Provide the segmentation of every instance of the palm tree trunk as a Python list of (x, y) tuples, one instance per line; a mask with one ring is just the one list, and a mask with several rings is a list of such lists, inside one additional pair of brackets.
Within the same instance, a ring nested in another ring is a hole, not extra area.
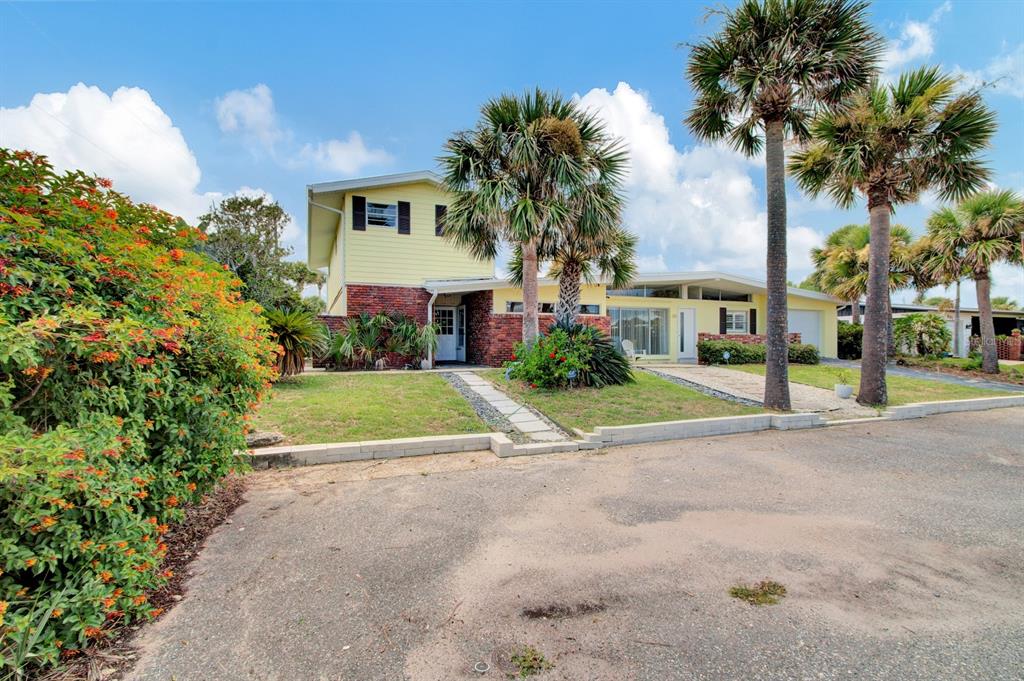
[(578, 263), (570, 261), (563, 263), (559, 279), (559, 293), (555, 311), (556, 322), (560, 325), (568, 327), (576, 323), (581, 295), (581, 270)]
[(858, 299), (851, 302), (851, 323), (856, 324), (861, 324), (860, 311), (860, 303), (859, 299)]
[(953, 355), (960, 358), (961, 345), (960, 338), (961, 332), (960, 309), (960, 281), (958, 278), (955, 284), (954, 317), (953, 346), (954, 346)]
[(537, 243), (534, 238), (521, 245), (523, 268), (522, 286), (523, 294), (522, 338), (524, 343), (531, 344), (539, 333), (538, 306), (538, 272)]
[(786, 244), (787, 211), (785, 179), (784, 125), (781, 120), (765, 121), (766, 133), (767, 248), (767, 299), (766, 364), (764, 408), (788, 411), (791, 407), (788, 376), (787, 257)]
[(986, 373), (995, 374), (999, 373), (998, 358), (990, 293), (990, 278), (989, 273), (986, 269), (975, 273), (977, 300), (979, 309), (981, 341), (982, 365), (982, 371)]
[(896, 350), (894, 339), (894, 327), (892, 314), (891, 295), (891, 291), (887, 285), (885, 298), (886, 310), (886, 356), (887, 360), (895, 358)]
[(866, 299), (860, 384), (857, 401), (865, 405), (887, 405), (886, 366), (888, 347), (889, 289), (890, 229), (891, 212), (887, 200), (869, 195), (870, 237), (871, 245), (869, 259), (868, 288)]

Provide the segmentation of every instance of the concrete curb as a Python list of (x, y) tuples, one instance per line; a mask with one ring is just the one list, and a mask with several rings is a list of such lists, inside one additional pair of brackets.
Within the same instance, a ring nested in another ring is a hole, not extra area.
[(1024, 395), (909, 404), (891, 407), (880, 417), (826, 421), (819, 413), (763, 414), (651, 423), (609, 427), (597, 427), (593, 433), (577, 432), (583, 439), (569, 441), (516, 444), (503, 433), (488, 433), (325, 444), (281, 446), (248, 451), (248, 460), (254, 469), (264, 469), (459, 452), (489, 450), (500, 457), (509, 457), (596, 449), (611, 446), (715, 436), (771, 430), (790, 430), (903, 420), (938, 414), (1024, 406)]

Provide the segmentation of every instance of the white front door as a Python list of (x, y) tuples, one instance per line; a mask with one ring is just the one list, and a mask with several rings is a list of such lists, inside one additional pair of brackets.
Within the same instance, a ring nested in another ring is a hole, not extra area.
[(679, 330), (678, 359), (696, 359), (695, 309), (684, 309), (679, 312)]
[(437, 327), (437, 346), (436, 361), (457, 361), (457, 341), (455, 317), (457, 308), (451, 307), (435, 307), (433, 313), (434, 323)]

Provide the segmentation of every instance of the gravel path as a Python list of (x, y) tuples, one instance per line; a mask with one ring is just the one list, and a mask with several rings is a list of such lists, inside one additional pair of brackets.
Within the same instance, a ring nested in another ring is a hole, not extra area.
[[(657, 372), (670, 376), (674, 376), (694, 384), (701, 385), (710, 390), (730, 395), (740, 399), (756, 402), (759, 407), (764, 394), (764, 376), (716, 366), (694, 365), (681, 365), (677, 367), (660, 367)], [(834, 392), (811, 386), (790, 382), (790, 394), (793, 411), (818, 412), (828, 419), (843, 419), (869, 417), (878, 416), (877, 410), (857, 404), (853, 399), (840, 399), (835, 396)]]
[[(817, 679), (928, 681), (1019, 681), (1024, 667), (1024, 449), (1024, 407), (803, 431), (781, 431), (616, 448), (600, 452), (500, 459), (485, 452), (254, 473), (246, 501), (211, 537), (192, 568), (185, 597), (162, 618), (142, 630), (133, 681), (448, 680), (505, 679), (509, 649), (531, 644), (556, 666), (536, 681), (761, 681)], [(783, 583), (789, 592), (779, 605), (755, 607), (728, 597), (729, 587), (766, 578)], [(480, 661), (491, 665), (484, 675), (470, 671)]]

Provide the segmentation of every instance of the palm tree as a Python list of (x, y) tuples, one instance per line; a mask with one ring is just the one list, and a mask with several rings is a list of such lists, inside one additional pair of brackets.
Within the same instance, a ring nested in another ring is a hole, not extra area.
[(993, 310), (1014, 310), (1019, 308), (1017, 301), (1006, 296), (991, 297), (991, 303)]
[(866, 19), (867, 3), (848, 0), (743, 0), (737, 8), (723, 11), (725, 21), (719, 32), (692, 48), (686, 73), (697, 95), (686, 121), (697, 138), (704, 140), (725, 140), (748, 156), (758, 155), (764, 147), (766, 158), (767, 227), (767, 360), (764, 404), (767, 408), (790, 410), (787, 357), (786, 212), (784, 143), (787, 135), (802, 140), (808, 136), (807, 123), (818, 109), (839, 107), (850, 94), (869, 82), (884, 46)]
[(811, 125), (812, 143), (792, 156), (789, 167), (801, 188), (814, 197), (825, 191), (842, 207), (851, 207), (859, 196), (866, 197), (871, 229), (871, 251), (860, 388), (857, 399), (861, 404), (882, 405), (887, 403), (886, 377), (888, 300), (888, 271), (890, 255), (890, 218), (896, 206), (916, 201), (921, 192), (934, 187), (943, 199), (959, 199), (978, 189), (991, 174), (978, 158), (979, 152), (987, 146), (996, 128), (996, 117), (976, 92), (956, 93), (956, 79), (941, 74), (937, 68), (925, 67), (902, 75), (896, 83), (883, 84), (877, 81), (854, 97), (846, 111), (822, 113)]
[(540, 241), (569, 228), (580, 218), (575, 208), (586, 204), (590, 210), (612, 212), (611, 222), (618, 218), (618, 199), (587, 195), (603, 187), (619, 185), (627, 157), (621, 143), (608, 134), (596, 116), (581, 109), (576, 102), (539, 90), (519, 96), (503, 95), (484, 104), (480, 120), (473, 130), (457, 132), (445, 143), (446, 154), (439, 159), (445, 171), (444, 186), (453, 196), (445, 220), (445, 237), (483, 260), (495, 257), (502, 240), (522, 252), (523, 340), (531, 343), (538, 333), (537, 275)]
[(325, 325), (317, 320), (314, 314), (303, 310), (285, 310), (272, 308), (264, 311), (264, 317), (281, 350), (276, 361), (279, 378), (287, 378), (303, 372), (306, 358), (324, 351), (328, 344), (328, 333)]
[(975, 281), (980, 320), (982, 359), (982, 372), (998, 374), (999, 370), (990, 291), (992, 266), (998, 262), (1023, 263), (1021, 235), (1024, 230), (1024, 200), (1013, 191), (1004, 190), (982, 192), (964, 200), (955, 208), (943, 208), (934, 213), (928, 221), (928, 236), (938, 254), (933, 261), (936, 270), (944, 260), (959, 262)]
[[(598, 277), (605, 280), (611, 288), (625, 288), (636, 273), (635, 254), (636, 236), (614, 223), (595, 233), (577, 228), (567, 234), (560, 232), (552, 238), (541, 238), (538, 249), (542, 261), (551, 263), (549, 274), (559, 281), (559, 294), (555, 309), (556, 323), (568, 329), (576, 324), (583, 281), (592, 282)], [(510, 279), (515, 286), (522, 286), (522, 259), (520, 249), (516, 248), (509, 263)]]
[[(823, 248), (811, 249), (811, 258), (815, 265), (813, 276), (822, 291), (850, 302), (859, 313), (859, 301), (868, 294), (869, 267), (871, 250), (870, 241), (870, 225), (851, 224), (838, 229), (830, 234)], [(912, 249), (913, 235), (911, 230), (901, 225), (894, 225), (891, 229), (891, 240), (888, 292), (898, 291), (911, 285), (914, 275), (914, 253)], [(890, 308), (887, 323), (890, 342), (892, 325)], [(887, 347), (894, 348), (891, 341)]]

